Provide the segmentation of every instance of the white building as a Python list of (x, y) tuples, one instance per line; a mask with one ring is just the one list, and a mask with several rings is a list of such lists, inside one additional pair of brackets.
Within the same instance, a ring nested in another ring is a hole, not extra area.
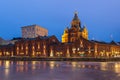
[(29, 25), (31, 26), (26, 26), (22, 27), (22, 38), (34, 38), (40, 36), (47, 36), (48, 34), (48, 30), (37, 25)]

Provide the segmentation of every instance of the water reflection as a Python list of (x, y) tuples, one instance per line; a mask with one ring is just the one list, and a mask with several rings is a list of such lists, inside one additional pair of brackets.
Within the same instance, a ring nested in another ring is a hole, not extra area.
[(10, 61), (5, 61), (4, 64), (5, 68), (9, 68), (10, 66)]
[(76, 66), (77, 63), (76, 62), (72, 62), (72, 66), (74, 69), (77, 65)]
[(0, 61), (0, 68), (3, 64), (1, 63), (4, 61)]
[(4, 64), (5, 72), (5, 76), (8, 77), (10, 72), (10, 61), (5, 61)]
[[(46, 69), (46, 66), (47, 64), (44, 60), (43, 64), (43, 68)], [(41, 65), (42, 65), (42, 64), (41, 63)]]
[(50, 63), (50, 69), (54, 69), (55, 65), (55, 63), (56, 62), (52, 61)]
[(33, 61), (32, 64), (32, 70), (35, 70), (36, 68), (36, 61)]
[(57, 63), (54, 61), (49, 61), (51, 62), (47, 63), (49, 65), (50, 69), (60, 68), (58, 67), (60, 67), (60, 63), (58, 61)]
[(109, 63), (105, 62), (100, 64), (101, 70), (108, 71), (106, 70), (111, 70), (115, 72), (116, 73), (120, 73), (120, 63), (118, 62), (114, 63), (114, 62)]
[(76, 62), (71, 62), (72, 68), (77, 69), (75, 68), (82, 69), (99, 69), (101, 67), (98, 65), (94, 65), (94, 63), (90, 64), (86, 63), (88, 64), (84, 63)]
[(16, 72), (27, 72), (28, 70), (28, 62), (24, 61), (26, 62), (21, 61), (17, 61), (16, 64), (15, 68), (16, 66)]
[[(4, 75), (2, 77), (0, 76), (0, 79), (3, 80), (13, 80), (15, 79), (12, 79), (16, 77), (21, 78), (17, 80), (21, 80), (23, 76), (25, 78), (22, 80), (25, 80), (30, 77), (30, 79), (27, 80), (34, 80), (32, 79), (39, 80), (49, 80), (52, 76), (52, 79), (50, 80), (78, 80), (80, 79), (89, 80), (89, 78), (93, 78), (92, 80), (96, 80), (97, 79), (93, 79), (97, 76), (100, 76), (100, 79), (97, 80), (99, 80), (104, 79), (102, 80), (107, 80), (103, 78), (107, 77), (109, 80), (113, 80), (108, 78), (111, 77), (116, 80), (120, 80), (120, 62), (71, 62), (67, 61), (63, 62), (49, 61), (0, 61), (0, 75)], [(23, 75), (22, 76), (22, 77), (19, 76)], [(28, 76), (30, 76), (29, 77), (25, 77)]]
[(115, 63), (115, 64), (114, 68), (115, 66), (114, 70), (116, 73), (120, 73), (120, 63)]

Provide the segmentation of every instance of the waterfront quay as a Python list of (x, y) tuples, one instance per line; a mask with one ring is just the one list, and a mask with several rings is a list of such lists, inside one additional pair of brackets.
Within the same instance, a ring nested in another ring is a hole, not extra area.
[(18, 61), (81, 61), (94, 62), (103, 62), (116, 61), (120, 61), (120, 58), (116, 58), (110, 57), (112, 58), (99, 57), (93, 58), (95, 57), (73, 57), (69, 58), (63, 57), (0, 57), (0, 60), (5, 60)]

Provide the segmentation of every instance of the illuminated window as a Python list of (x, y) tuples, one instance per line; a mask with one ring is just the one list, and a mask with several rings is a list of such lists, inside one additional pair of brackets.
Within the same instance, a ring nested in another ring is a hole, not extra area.
[(70, 57), (69, 48), (68, 46), (67, 49), (67, 57)]
[(80, 41), (80, 47), (83, 47), (83, 43), (84, 42)]
[(41, 55), (41, 52), (36, 52), (37, 55)]
[(53, 54), (53, 50), (51, 48), (50, 57), (51, 57), (55, 56)]
[(25, 52), (20, 52), (20, 55), (23, 55), (24, 53)]
[(17, 45), (17, 54), (19, 54), (19, 47)]
[(82, 57), (86, 56), (85, 55), (85, 53), (86, 52), (83, 51), (79, 52), (79, 55)]
[(45, 48), (46, 48), (45, 44), (44, 47)]
[(64, 53), (61, 52), (56, 52), (57, 56), (59, 57)]
[(26, 56), (28, 53), (28, 45), (26, 43), (26, 48), (25, 46), (26, 52)]
[(17, 47), (17, 50), (19, 50), (19, 47)]
[(5, 55), (5, 51), (3, 51), (4, 56)]
[(76, 49), (77, 48), (72, 48), (73, 53), (75, 53)]
[(40, 49), (40, 43), (38, 43), (38, 49)]
[(26, 50), (28, 50), (28, 46), (26, 46)]
[(13, 50), (11, 53), (13, 57)]
[(35, 51), (34, 52), (33, 50), (32, 55), (35, 56)]
[(32, 47), (33, 51), (35, 48), (33, 45)]
[(23, 45), (21, 45), (21, 50), (23, 50)]
[(0, 56), (2, 56), (2, 52), (0, 50)]
[(4, 52), (7, 54), (5, 55), (10, 55), (10, 53), (8, 52)]
[(88, 49), (88, 53), (91, 53), (91, 49), (89, 45)]

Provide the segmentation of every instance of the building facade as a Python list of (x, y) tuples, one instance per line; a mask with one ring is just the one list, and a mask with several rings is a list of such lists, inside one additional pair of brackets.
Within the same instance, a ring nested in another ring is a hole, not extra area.
[(70, 28), (66, 28), (62, 36), (62, 42), (61, 42), (54, 36), (40, 36), (33, 38), (22, 38), (17, 41), (16, 41), (14, 45), (10, 44), (8, 45), (4, 45), (0, 46), (0, 56), (3, 57), (5, 56), (9, 57), (13, 56), (18, 57), (25, 57), (23, 56), (32, 57), (63, 57), (68, 58), (73, 57), (77, 58), (76, 57), (80, 58), (83, 57), (120, 57), (120, 43), (115, 43), (117, 42), (112, 41), (109, 43), (92, 40), (89, 40), (88, 37), (88, 31), (85, 26), (81, 27), (81, 23), (78, 17), (77, 13), (75, 13), (74, 17), (71, 23), (71, 27)]
[(50, 52), (49, 51), (49, 46), (53, 44), (57, 44), (59, 42), (57, 38), (54, 36), (46, 36), (48, 37), (44, 36), (45, 37), (40, 36), (40, 37), (28, 39), (21, 39), (20, 41), (16, 42), (14, 47), (15, 51), (14, 49), (15, 53), (15, 56), (22, 56), (37, 57), (41, 57), (39, 56), (44, 57), (48, 57)]
[(8, 45), (1, 45), (0, 48), (0, 57), (5, 57), (3, 56), (7, 57), (11, 57), (14, 56), (14, 52), (15, 54), (14, 49), (14, 45), (10, 44)]
[(22, 38), (34, 38), (40, 36), (47, 36), (48, 34), (48, 30), (37, 25), (29, 25), (31, 26), (26, 26), (22, 27)]

